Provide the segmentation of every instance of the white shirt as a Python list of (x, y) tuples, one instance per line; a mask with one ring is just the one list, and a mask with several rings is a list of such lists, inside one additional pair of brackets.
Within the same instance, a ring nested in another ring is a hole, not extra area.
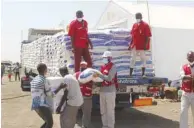
[(82, 94), (80, 88), (80, 86), (78, 82), (74, 76), (70, 74), (68, 76), (67, 74), (64, 78), (64, 83), (68, 85), (67, 86), (68, 93), (67, 97), (68, 101), (67, 99), (67, 104), (71, 106), (81, 106), (83, 103), (83, 99)]

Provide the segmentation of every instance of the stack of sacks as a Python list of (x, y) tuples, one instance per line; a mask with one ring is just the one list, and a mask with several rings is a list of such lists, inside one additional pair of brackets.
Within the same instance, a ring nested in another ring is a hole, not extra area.
[[(59, 87), (61, 83), (64, 83), (64, 78), (62, 77), (47, 77), (46, 80), (46, 85), (44, 85), (48, 88), (51, 88), (52, 93), (53, 92)], [(53, 96), (55, 97), (49, 97), (48, 99), (50, 107), (51, 106), (53, 113), (56, 113), (56, 110), (60, 103), (61, 99), (64, 94), (64, 90), (63, 89), (61, 90), (55, 95)], [(61, 110), (62, 111), (65, 106), (65, 103), (64, 103)]]
[[(130, 31), (123, 29), (109, 29), (111, 30), (95, 31), (89, 32), (89, 37), (93, 44), (93, 50), (90, 50), (93, 62), (93, 68), (99, 70), (100, 66), (103, 64), (102, 59), (103, 52), (107, 50), (111, 51), (113, 55), (113, 62), (116, 64), (118, 73), (118, 77), (128, 77), (129, 75), (129, 66), (131, 58), (131, 54), (128, 50), (129, 43), (131, 42), (130, 33)], [(72, 52), (70, 51), (72, 50), (71, 45), (71, 41), (69, 36), (65, 35), (64, 39), (66, 44), (65, 45), (65, 52), (66, 50), (65, 59), (66, 57), (68, 67), (73, 70), (74, 66), (74, 57)], [(146, 54), (146, 55), (148, 59), (147, 64), (146, 75), (149, 76), (154, 76), (154, 71), (152, 62), (151, 53), (149, 50)], [(141, 76), (141, 68), (142, 62), (141, 62), (139, 57), (137, 57), (136, 66), (135, 64), (136, 68), (134, 70), (134, 75), (137, 76)]]
[[(23, 65), (27, 67), (36, 69), (37, 64), (41, 62), (43, 62), (47, 64), (49, 71), (48, 69), (48, 74), (51, 76), (56, 76), (60, 67), (67, 65), (70, 69), (70, 73), (74, 73), (74, 56), (72, 52), (71, 44), (71, 40), (69, 36), (65, 33), (61, 32), (53, 36), (46, 36), (39, 39), (28, 44), (24, 44), (22, 48), (22, 59)], [(129, 31), (125, 29), (110, 29), (106, 30), (96, 31), (91, 31), (88, 33), (89, 37), (93, 44), (93, 50), (90, 50), (91, 55), (93, 64), (93, 68), (99, 70), (100, 66), (103, 64), (102, 59), (102, 55), (104, 51), (108, 50), (112, 52), (113, 56), (113, 62), (116, 64), (118, 73), (118, 78), (121, 77), (128, 77), (129, 75), (129, 67), (131, 56), (130, 50), (129, 52), (128, 50), (128, 46), (131, 41), (130, 35), (130, 31)], [(148, 58), (146, 71), (146, 75), (150, 76), (154, 76), (154, 70), (150, 51), (149, 50), (146, 54), (147, 58)], [(134, 70), (134, 75), (136, 76), (140, 76), (141, 74), (141, 66), (142, 62), (141, 62), (139, 57), (137, 57), (136, 66)]]

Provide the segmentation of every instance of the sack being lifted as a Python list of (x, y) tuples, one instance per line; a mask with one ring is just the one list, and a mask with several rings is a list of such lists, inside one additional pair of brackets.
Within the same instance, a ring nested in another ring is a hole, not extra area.
[(102, 82), (104, 81), (100, 78), (99, 77), (95, 78), (94, 79), (93, 74), (97, 72), (97, 73), (101, 74), (101, 72), (95, 69), (89, 68), (88, 68), (82, 72), (78, 78), (78, 80), (79, 82), (84, 84), (90, 82), (90, 81), (97, 82)]
[[(50, 87), (52, 92), (56, 90), (60, 85), (62, 83), (64, 83), (64, 78), (62, 77), (47, 77), (46, 80), (46, 85), (44, 86)], [(53, 98), (52, 96), (52, 101), (49, 97), (50, 100), (48, 101), (51, 103), (48, 103), (52, 105), (50, 105), (52, 108), (52, 112), (55, 113), (56, 113), (56, 110), (59, 105), (62, 98), (64, 94), (64, 89), (61, 89), (56, 95), (55, 94)], [(64, 103), (61, 109), (61, 111), (63, 110), (66, 104), (67, 103)]]

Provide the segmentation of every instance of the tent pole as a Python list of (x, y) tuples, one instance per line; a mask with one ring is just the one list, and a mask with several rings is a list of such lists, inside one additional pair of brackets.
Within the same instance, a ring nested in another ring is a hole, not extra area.
[(148, 13), (148, 23), (150, 26), (150, 18), (149, 7), (148, 0), (146, 0), (146, 4)]

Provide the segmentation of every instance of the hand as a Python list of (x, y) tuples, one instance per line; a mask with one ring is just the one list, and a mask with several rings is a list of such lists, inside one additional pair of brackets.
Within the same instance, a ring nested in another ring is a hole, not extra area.
[(93, 49), (93, 45), (91, 44), (90, 43), (90, 48)]
[(66, 87), (66, 84), (62, 83), (61, 82), (60, 87), (62, 89)]
[(72, 50), (73, 54), (75, 51), (73, 48)]
[(128, 50), (131, 50), (131, 46), (130, 47), (129, 45)]
[(58, 106), (56, 110), (56, 113), (59, 114), (61, 113), (61, 106)]
[(192, 76), (190, 75), (186, 75), (183, 77), (183, 81), (187, 80), (185, 81), (190, 80), (192, 79)]
[(95, 73), (93, 75), (94, 78), (99, 77), (99, 74)]

